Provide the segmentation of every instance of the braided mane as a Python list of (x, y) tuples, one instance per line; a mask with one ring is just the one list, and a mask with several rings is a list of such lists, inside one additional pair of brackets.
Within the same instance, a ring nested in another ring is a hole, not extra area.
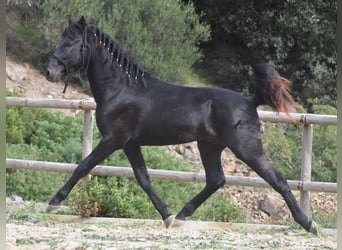
[(99, 46), (101, 46), (108, 53), (105, 53), (111, 63), (112, 63), (113, 67), (117, 67), (121, 68), (121, 72), (126, 75), (128, 80), (130, 84), (132, 83), (141, 81), (146, 88), (146, 82), (144, 76), (148, 73), (144, 69), (139, 66), (137, 62), (134, 61), (120, 45), (111, 38), (111, 36), (100, 30), (98, 27), (92, 26), (92, 34), (95, 38), (95, 39)]

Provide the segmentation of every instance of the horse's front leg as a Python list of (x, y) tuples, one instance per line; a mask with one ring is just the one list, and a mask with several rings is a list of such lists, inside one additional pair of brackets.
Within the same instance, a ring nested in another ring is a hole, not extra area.
[(168, 228), (171, 224), (173, 219), (172, 215), (168, 210), (167, 206), (160, 198), (155, 192), (151, 184), (150, 178), (146, 168), (144, 160), (139, 146), (135, 147), (124, 148), (124, 151), (132, 167), (137, 181), (142, 188), (146, 193), (161, 216), (164, 221), (165, 226)]
[(118, 148), (118, 147), (113, 144), (111, 139), (102, 139), (92, 152), (83, 160), (79, 164), (68, 181), (65, 184), (56, 194), (51, 200), (47, 209), (47, 213), (57, 208), (61, 203), (68, 195), (72, 189), (77, 183), (79, 180), (89, 174), (92, 169), (101, 162)]

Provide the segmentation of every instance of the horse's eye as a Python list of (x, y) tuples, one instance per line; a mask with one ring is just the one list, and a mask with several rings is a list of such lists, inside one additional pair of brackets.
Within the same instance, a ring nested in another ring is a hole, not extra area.
[(65, 47), (71, 47), (73, 43), (70, 41), (69, 41), (65, 43)]

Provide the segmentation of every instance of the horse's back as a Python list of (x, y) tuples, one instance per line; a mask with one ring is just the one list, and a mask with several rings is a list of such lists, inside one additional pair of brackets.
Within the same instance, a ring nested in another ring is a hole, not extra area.
[(147, 105), (142, 112), (142, 116), (139, 125), (139, 129), (136, 140), (141, 144), (151, 144), (158, 145), (182, 143), (197, 140), (217, 140), (218, 135), (226, 132), (230, 133), (233, 126), (241, 120), (246, 120), (257, 119), (255, 106), (250, 98), (245, 97), (236, 92), (227, 89), (217, 88), (209, 88), (187, 87), (173, 85), (162, 82), (162, 83), (153, 87), (153, 83), (146, 88), (145, 97), (148, 101), (144, 101)]

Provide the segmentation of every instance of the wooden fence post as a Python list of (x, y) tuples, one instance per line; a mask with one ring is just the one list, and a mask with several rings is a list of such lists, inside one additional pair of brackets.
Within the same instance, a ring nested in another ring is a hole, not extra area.
[[(95, 113), (91, 110), (85, 110), (84, 113), (84, 119), (83, 138), (82, 157), (83, 160), (85, 158), (89, 155), (92, 150), (93, 138), (93, 119), (94, 115), (92, 114)], [(91, 178), (91, 176), (90, 174), (81, 179), (81, 185), (83, 186), (87, 184)]]
[[(302, 148), (302, 158), (301, 177), (301, 181), (306, 182), (310, 182), (311, 180), (311, 172), (312, 150), (312, 143), (313, 129), (313, 125), (304, 123), (303, 129)], [(306, 215), (310, 217), (310, 192), (301, 190), (300, 195), (300, 206), (303, 210)]]

